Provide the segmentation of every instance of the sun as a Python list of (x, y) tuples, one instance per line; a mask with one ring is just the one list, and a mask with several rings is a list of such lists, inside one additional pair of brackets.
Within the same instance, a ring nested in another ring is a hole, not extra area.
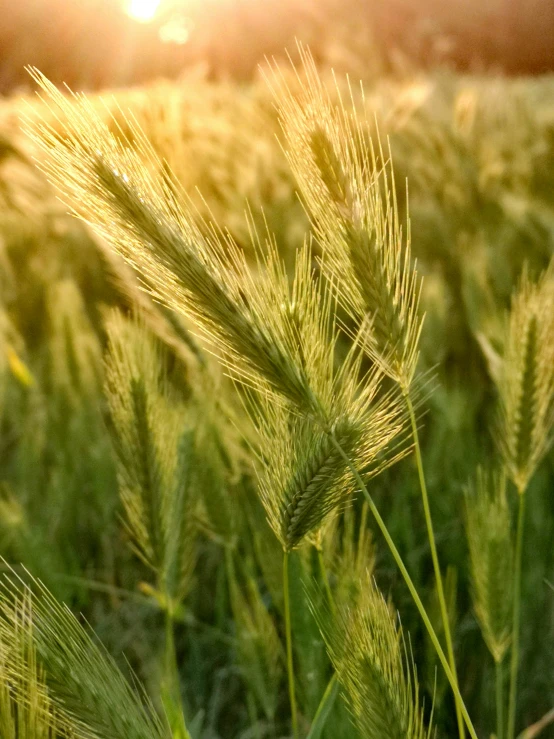
[(128, 0), (127, 7), (127, 13), (136, 20), (143, 22), (147, 22), (152, 20), (156, 13), (161, 0)]

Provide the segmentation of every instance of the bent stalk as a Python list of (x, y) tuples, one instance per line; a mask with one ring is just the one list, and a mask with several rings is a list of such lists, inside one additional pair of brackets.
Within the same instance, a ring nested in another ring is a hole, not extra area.
[(415, 448), (416, 459), (422, 500), (435, 577), (442, 621), (445, 637), (449, 664), (457, 689), (454, 693), (456, 714), (460, 739), (464, 739), (465, 733), (459, 697), (458, 681), (455, 657), (449, 619), (437, 550), (427, 490), (414, 408), (409, 393), (405, 391), (405, 397), (410, 418)]

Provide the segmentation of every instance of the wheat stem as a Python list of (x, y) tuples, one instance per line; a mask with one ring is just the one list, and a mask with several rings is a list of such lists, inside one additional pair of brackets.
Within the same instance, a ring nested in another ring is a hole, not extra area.
[(181, 739), (192, 739), (186, 725), (186, 721), (180, 694), (179, 682), (179, 675), (176, 654), (174, 634), (174, 620), (169, 602), (166, 609), (165, 628), (164, 683), (165, 681), (165, 692), (170, 702), (169, 709), (172, 719), (172, 730), (178, 732), (177, 736)]
[(289, 554), (285, 549), (283, 557), (283, 588), (285, 619), (287, 663), (289, 694), (293, 735), (294, 739), (299, 739), (297, 710), (295, 688), (294, 670), (292, 648), (292, 637), (290, 607), (289, 572)]
[(327, 719), (332, 709), (339, 690), (339, 686), (336, 671), (332, 676), (323, 695), (315, 715), (309, 732), (306, 739), (319, 739)]
[(439, 640), (415, 586), (408, 572), (400, 554), (368, 490), (355, 466), (345, 453), (331, 431), (330, 437), (337, 450), (346, 462), (360, 489), (368, 502), (369, 507), (403, 577), (426, 628), (454, 694), (459, 699), (461, 711), (472, 739), (478, 739), (466, 707)]
[(504, 729), (503, 722), (504, 724), (503, 707), (503, 665), (501, 660), (497, 660), (495, 663), (496, 701), (497, 727), (497, 739), (503, 739), (504, 733)]
[[(457, 689), (458, 682), (455, 657), (448, 613), (444, 592), (443, 582), (439, 563), (427, 489), (424, 472), (416, 418), (414, 409), (410, 394), (406, 390), (405, 397), (410, 418), (415, 449), (415, 453), (424, 512), (434, 571), (438, 596), (450, 667)], [(465, 739), (465, 732), (459, 698), (459, 689), (454, 694), (459, 737)]]
[(515, 731), (515, 723), (519, 650), (520, 613), (521, 597), (521, 583), (522, 549), (525, 511), (525, 491), (519, 491), (518, 500), (518, 516), (516, 540), (513, 603), (512, 646), (511, 654), (508, 717), (507, 739), (514, 739)]

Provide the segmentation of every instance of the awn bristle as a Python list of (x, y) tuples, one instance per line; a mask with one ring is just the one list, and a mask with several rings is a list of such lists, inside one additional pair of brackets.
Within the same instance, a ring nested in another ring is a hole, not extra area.
[(29, 597), (25, 596), (14, 605), (12, 627), (14, 632), (9, 634), (7, 630), (0, 634), (0, 736), (4, 739), (55, 739), (63, 735), (68, 736), (62, 730), (62, 723), (55, 714), (45, 683), (44, 671), (37, 661), (36, 651), (33, 644), (31, 606)]

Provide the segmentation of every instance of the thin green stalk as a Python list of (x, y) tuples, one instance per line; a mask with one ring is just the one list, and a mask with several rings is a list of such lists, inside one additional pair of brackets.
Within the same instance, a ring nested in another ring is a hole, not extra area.
[(504, 724), (503, 709), (503, 668), (502, 661), (498, 660), (495, 664), (496, 700), (497, 726), (497, 739), (503, 739), (504, 735), (504, 729), (503, 722)]
[(332, 709), (339, 690), (339, 684), (335, 672), (329, 682), (316, 712), (308, 735), (306, 739), (319, 739), (329, 715)]
[(522, 550), (525, 509), (525, 491), (519, 491), (518, 500), (518, 515), (516, 541), (513, 604), (512, 642), (511, 653), (508, 717), (507, 739), (514, 739), (515, 733), (515, 722), (519, 652), (520, 612), (521, 600), (521, 584)]
[(324, 586), (329, 606), (332, 612), (334, 612), (334, 601), (330, 585), (326, 567), (323, 559), (323, 555), (321, 549), (317, 548), (318, 563), (319, 565), (321, 576)]
[(461, 711), (472, 739), (478, 739), (466, 707), (441, 645), (420, 597), (391, 536), (369, 492), (356, 468), (344, 451), (332, 432), (330, 436), (335, 447), (346, 463), (351, 471), (360, 489), (364, 495), (371, 511), (403, 577), (423, 621), (454, 694), (459, 698)]
[(292, 638), (290, 608), (289, 573), (288, 574), (289, 553), (285, 550), (283, 560), (283, 587), (285, 618), (286, 640), (287, 664), (289, 695), (291, 711), (292, 729), (294, 739), (299, 739), (298, 726), (298, 722), (295, 687), (292, 647)]
[(164, 684), (162, 690), (164, 704), (174, 735), (180, 739), (191, 739), (190, 735), (186, 726), (186, 722), (179, 687), (179, 676), (176, 655), (174, 636), (174, 620), (169, 606), (166, 611), (165, 629)]
[(460, 703), (456, 663), (448, 613), (444, 591), (442, 576), (439, 562), (425, 478), (415, 412), (410, 395), (406, 391), (405, 396), (412, 428), (421, 494), (431, 553), (442, 620), (446, 643), (449, 663), (457, 689), (454, 694), (458, 731), (460, 739), (465, 739), (465, 732)]

